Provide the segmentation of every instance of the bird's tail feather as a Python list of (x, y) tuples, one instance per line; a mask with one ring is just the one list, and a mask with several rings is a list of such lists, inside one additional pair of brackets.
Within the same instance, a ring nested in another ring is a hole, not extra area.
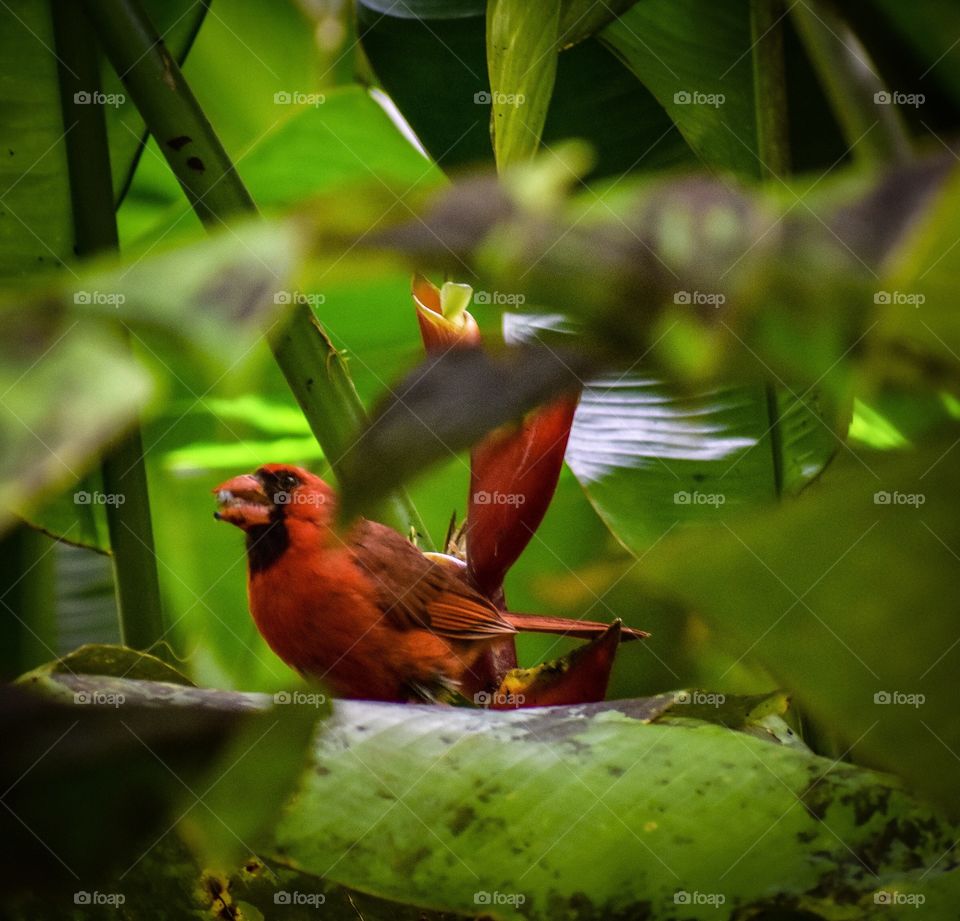
[[(517, 631), (566, 635), (570, 637), (588, 639), (594, 638), (608, 629), (610, 625), (590, 621), (571, 619), (561, 617), (509, 612), (504, 612), (503, 616)], [(628, 641), (646, 638), (649, 634), (644, 631), (621, 625), (621, 641)]]

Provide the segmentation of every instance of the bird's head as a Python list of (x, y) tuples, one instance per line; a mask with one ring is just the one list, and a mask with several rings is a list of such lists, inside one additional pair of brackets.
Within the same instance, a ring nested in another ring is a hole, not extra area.
[(246, 531), (284, 521), (295, 520), (326, 526), (332, 522), (336, 513), (334, 492), (321, 478), (299, 467), (281, 464), (265, 464), (253, 473), (237, 476), (219, 485), (213, 490), (218, 504), (215, 518), (233, 524)]

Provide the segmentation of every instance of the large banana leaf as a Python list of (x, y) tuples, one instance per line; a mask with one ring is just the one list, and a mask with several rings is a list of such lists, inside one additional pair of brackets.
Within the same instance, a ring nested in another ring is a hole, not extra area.
[[(765, 385), (727, 387), (692, 395), (655, 378), (630, 371), (587, 381), (574, 420), (565, 458), (597, 510), (619, 540), (638, 555), (679, 524), (715, 521), (742, 508), (761, 505), (799, 491), (822, 471), (842, 442), (845, 426), (814, 392), (794, 393)], [(505, 340), (516, 342), (572, 330), (569, 322), (560, 317), (504, 314)]]
[[(923, 895), (932, 916), (941, 916), (957, 898), (958, 878), (951, 862), (940, 859), (956, 838), (956, 829), (937, 813), (912, 799), (888, 776), (814, 755), (770, 722), (782, 701), (720, 700), (699, 690), (644, 699), (511, 713), (342, 701), (320, 730), (309, 769), (274, 831), (273, 844), (258, 851), (268, 865), (287, 865), (301, 872), (301, 883), (318, 876), (316, 892), (332, 882), (408, 905), (467, 914), (526, 919), (641, 917), (655, 919), (802, 916), (838, 919), (870, 918), (876, 904), (890, 901), (890, 918), (910, 917), (906, 894)], [(149, 701), (187, 724), (267, 704), (269, 698), (141, 681), (60, 673), (46, 677), (38, 689), (55, 698), (81, 693), (109, 700), (121, 693), (132, 712)], [(237, 884), (231, 898), (265, 894)], [(228, 775), (222, 782), (224, 798), (234, 789)], [(269, 771), (258, 750), (254, 767)]]

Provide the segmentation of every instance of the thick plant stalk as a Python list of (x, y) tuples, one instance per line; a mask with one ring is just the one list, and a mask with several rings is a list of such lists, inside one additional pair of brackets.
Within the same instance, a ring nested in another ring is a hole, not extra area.
[(910, 157), (910, 143), (892, 96), (874, 71), (866, 50), (844, 20), (826, 3), (815, 0), (806, 0), (791, 6), (791, 13), (798, 32), (817, 73), (854, 156), (865, 162), (904, 162)]
[[(179, 69), (138, 0), (86, 0), (85, 6), (104, 49), (202, 223), (214, 229), (235, 216), (256, 214), (255, 204)], [(294, 303), (285, 329), (271, 340), (274, 355), (335, 474), (365, 414), (341, 356), (326, 337), (307, 303)], [(381, 518), (403, 532), (415, 531), (425, 536), (425, 530), (406, 494), (398, 493), (381, 512)]]
[(9, 681), (54, 657), (57, 646), (57, 629), (54, 590), (55, 574), (54, 548), (50, 538), (25, 524), (20, 524), (7, 531), (0, 539), (0, 681)]
[[(750, 0), (750, 15), (754, 93), (758, 154), (762, 166), (761, 175), (766, 180), (784, 179), (790, 170), (789, 140), (782, 24), (784, 9), (782, 0)], [(768, 380), (764, 385), (768, 413), (776, 495), (781, 495), (783, 487), (782, 438), (776, 385)]]
[(790, 170), (786, 85), (784, 71), (783, 32), (779, 22), (784, 13), (780, 0), (751, 0), (750, 11), (754, 97), (758, 151), (764, 178), (782, 177)]
[[(60, 61), (60, 80), (68, 159), (76, 251), (80, 257), (118, 249), (118, 241), (105, 119), (102, 105), (77, 103), (78, 92), (94, 96), (100, 89), (96, 47), (82, 8), (67, 0), (55, 0), (53, 6), (57, 50)], [(137, 424), (102, 461), (103, 492), (111, 499), (105, 505), (112, 550), (121, 635), (124, 644), (168, 656), (163, 641), (167, 628), (163, 612), (154, 544), (141, 430)]]

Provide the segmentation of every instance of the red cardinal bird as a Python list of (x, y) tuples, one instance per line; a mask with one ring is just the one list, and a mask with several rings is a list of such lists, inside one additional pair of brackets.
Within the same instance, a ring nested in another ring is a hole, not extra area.
[[(276, 655), (301, 674), (324, 682), (342, 697), (394, 701), (449, 699), (454, 690), (467, 697), (494, 689), (502, 675), (491, 675), (490, 656), (496, 650), (520, 631), (555, 633), (576, 637), (595, 637), (607, 628), (599, 623), (503, 612), (464, 581), (457, 570), (431, 559), (389, 527), (361, 518), (343, 535), (335, 531), (336, 494), (322, 479), (298, 467), (269, 463), (254, 473), (233, 478), (214, 489), (219, 507), (214, 517), (240, 527), (246, 533), (249, 605), (257, 627)], [(648, 634), (623, 628), (624, 639), (638, 639)]]

